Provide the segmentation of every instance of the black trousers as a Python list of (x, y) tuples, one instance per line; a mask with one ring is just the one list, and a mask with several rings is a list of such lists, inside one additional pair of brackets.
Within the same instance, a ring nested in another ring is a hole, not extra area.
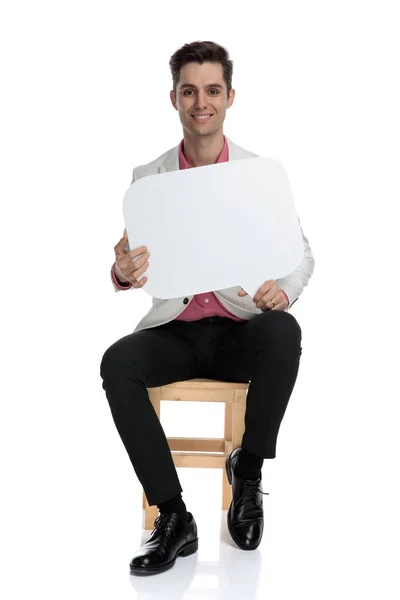
[(174, 321), (124, 336), (109, 347), (102, 357), (100, 373), (114, 422), (150, 505), (160, 504), (183, 491), (181, 486), (164, 431), (151, 403), (146, 389), (193, 378), (205, 378), (250, 383), (246, 399), (245, 430), (241, 446), (252, 453), (264, 458), (275, 458), (278, 431), (297, 377), (301, 352), (301, 329), (295, 318), (288, 312), (271, 310), (259, 314), (247, 321), (239, 322), (226, 317), (209, 317), (194, 322)]

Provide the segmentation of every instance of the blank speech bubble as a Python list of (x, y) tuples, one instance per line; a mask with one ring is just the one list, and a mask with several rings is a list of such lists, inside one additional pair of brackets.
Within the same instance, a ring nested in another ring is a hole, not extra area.
[(149, 265), (145, 273), (148, 280), (142, 289), (154, 297), (161, 299), (177, 298), (240, 286), (252, 297), (266, 280), (283, 278), (297, 268), (304, 255), (303, 239), (286, 172), (279, 162), (269, 158), (255, 157), (142, 177), (131, 185), (123, 198), (123, 212), (130, 250), (146, 245), (150, 254)]

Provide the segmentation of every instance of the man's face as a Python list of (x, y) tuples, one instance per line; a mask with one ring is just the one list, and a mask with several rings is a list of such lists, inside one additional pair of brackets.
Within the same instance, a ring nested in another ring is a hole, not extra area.
[[(184, 130), (195, 136), (210, 136), (222, 129), (226, 111), (233, 103), (235, 91), (231, 90), (228, 98), (226, 84), (223, 77), (222, 64), (206, 62), (202, 64), (191, 62), (181, 68), (179, 81), (177, 85), (176, 96), (172, 90), (170, 96), (173, 106), (179, 113), (180, 120)], [(212, 115), (202, 119), (195, 115)]]

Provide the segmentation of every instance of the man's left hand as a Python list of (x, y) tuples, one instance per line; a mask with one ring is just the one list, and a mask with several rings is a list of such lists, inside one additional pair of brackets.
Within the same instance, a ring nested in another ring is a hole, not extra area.
[[(270, 310), (285, 310), (289, 307), (289, 302), (284, 292), (277, 284), (275, 280), (268, 280), (261, 286), (254, 296), (253, 301), (256, 305), (256, 307), (261, 309), (264, 312)], [(239, 296), (243, 297), (247, 295), (246, 290), (241, 289), (238, 293)]]

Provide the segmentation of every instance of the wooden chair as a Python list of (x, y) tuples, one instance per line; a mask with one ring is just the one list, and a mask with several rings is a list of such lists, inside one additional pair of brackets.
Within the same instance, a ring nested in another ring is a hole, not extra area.
[[(224, 438), (188, 438), (184, 437), (172, 438), (167, 438), (174, 463), (176, 467), (221, 468), (223, 481), (222, 492), (222, 509), (228, 510), (232, 497), (231, 489), (226, 475), (225, 466), (226, 458), (236, 448), (241, 446), (242, 438), (244, 431), (244, 418), (246, 406), (246, 399), (249, 383), (228, 382), (209, 379), (191, 379), (153, 388), (147, 388), (150, 400), (160, 420), (160, 404), (161, 400), (216, 402), (225, 402), (225, 412)], [(144, 529), (152, 529), (158, 514), (157, 505), (149, 506), (146, 496), (143, 490)]]

